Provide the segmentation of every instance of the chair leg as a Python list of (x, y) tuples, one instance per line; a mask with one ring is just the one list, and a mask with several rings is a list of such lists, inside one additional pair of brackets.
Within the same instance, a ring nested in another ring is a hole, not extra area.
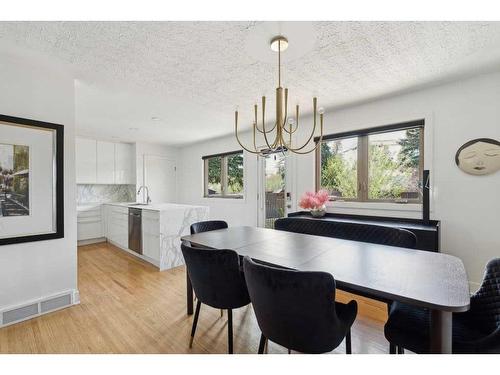
[(351, 341), (351, 331), (350, 326), (347, 332), (345, 338), (346, 350), (346, 354), (352, 354)]
[(400, 346), (397, 347), (398, 353), (399, 354), (404, 354), (404, 348)]
[(191, 336), (189, 347), (190, 348), (192, 348), (192, 346), (196, 329), (199, 316), (199, 314), (201, 306), (201, 301), (199, 300), (198, 299), (196, 307), (195, 314), (192, 327)]
[(267, 339), (265, 337), (261, 332), (260, 342), (259, 343), (258, 354), (263, 354), (264, 352), (264, 348), (266, 344)]
[(233, 335), (232, 316), (232, 309), (228, 309), (228, 313), (227, 311), (228, 317), (228, 352), (229, 354), (233, 354)]
[(395, 345), (391, 343), (390, 344), (389, 350), (390, 354), (396, 354), (396, 345)]

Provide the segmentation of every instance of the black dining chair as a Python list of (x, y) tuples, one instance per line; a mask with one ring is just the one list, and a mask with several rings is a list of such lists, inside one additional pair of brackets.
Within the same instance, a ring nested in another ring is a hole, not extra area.
[(334, 349), (346, 338), (346, 353), (351, 354), (351, 339), (350, 330), (357, 313), (357, 302), (351, 301), (347, 304), (335, 303), (335, 280), (331, 274), (323, 272), (304, 272), (274, 267), (253, 262), (249, 257), (244, 257), (243, 262), (244, 272), (249, 294), (261, 333), (260, 343), (258, 353), (262, 354), (267, 340), (270, 340), (288, 349), (305, 353), (325, 353)]
[[(190, 226), (190, 231), (191, 235), (198, 233), (206, 232), (220, 229), (224, 229), (228, 228), (228, 226), (227, 222), (220, 220), (211, 220), (207, 221), (203, 221), (194, 223)], [(204, 247), (199, 245), (193, 244), (191, 244), (192, 247)], [(221, 308), (221, 318), (223, 315), (223, 311)], [(196, 299), (196, 297), (193, 298)]]
[[(479, 289), (471, 298), (469, 311), (462, 313), (454, 313), (452, 324), (452, 353), (500, 353), (500, 258), (496, 258), (487, 264), (483, 280)], [(399, 353), (404, 353), (404, 348), (417, 353), (430, 353), (430, 313), (428, 309), (414, 307), (398, 302), (393, 302), (387, 323), (384, 328), (384, 334), (390, 345), (390, 352), (394, 355), (396, 347)]]
[(232, 310), (238, 308), (248, 305), (250, 301), (244, 277), (240, 270), (238, 254), (232, 250), (224, 250), (197, 248), (191, 246), (186, 242), (182, 242), (181, 248), (186, 264), (188, 274), (197, 297), (197, 303), (191, 333), (190, 348), (192, 346), (202, 303), (215, 308), (227, 310), (228, 318), (228, 353), (233, 354), (233, 337)]
[(220, 229), (224, 229), (228, 228), (228, 226), (227, 222), (220, 220), (211, 220), (209, 221), (205, 221), (197, 222), (195, 223), (190, 226), (190, 231), (191, 235), (198, 233), (216, 230)]

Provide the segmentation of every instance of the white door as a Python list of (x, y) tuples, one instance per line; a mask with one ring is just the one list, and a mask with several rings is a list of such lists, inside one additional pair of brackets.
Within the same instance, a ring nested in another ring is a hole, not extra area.
[(259, 171), (258, 172), (259, 179), (258, 220), (259, 226), (269, 228), (274, 228), (274, 221), (279, 218), (286, 216), (291, 207), (291, 190), (288, 175), (290, 160), (280, 152), (276, 152), (263, 157), (259, 157), (258, 164)]
[(176, 167), (174, 161), (165, 157), (153, 155), (144, 155), (144, 185), (148, 187), (150, 197), (153, 203), (174, 203), (176, 200)]

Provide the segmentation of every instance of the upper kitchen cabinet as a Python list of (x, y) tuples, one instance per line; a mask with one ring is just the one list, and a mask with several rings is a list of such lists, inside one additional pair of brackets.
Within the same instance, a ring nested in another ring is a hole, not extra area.
[(89, 184), (96, 183), (97, 179), (97, 144), (96, 140), (87, 139), (83, 138), (76, 138), (76, 180), (78, 184)]
[(115, 144), (111, 142), (97, 141), (97, 184), (114, 184), (115, 182), (114, 178), (115, 170)]
[(100, 141), (76, 137), (76, 172), (78, 184), (135, 184), (135, 159), (134, 146), (131, 144)]
[(115, 153), (115, 176), (114, 174), (116, 184), (135, 184), (135, 179), (134, 158), (135, 160), (134, 149), (131, 144), (121, 143), (116, 143), (114, 151)]

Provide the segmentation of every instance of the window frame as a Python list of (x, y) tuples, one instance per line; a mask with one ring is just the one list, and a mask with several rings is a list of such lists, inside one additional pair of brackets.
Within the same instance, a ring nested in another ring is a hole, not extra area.
[[(419, 180), (423, 181), (424, 160), (425, 119), (405, 122), (358, 130), (332, 134), (324, 135), (321, 140), (322, 143), (330, 141), (351, 138), (358, 138), (357, 171), (357, 198), (345, 198), (337, 199), (333, 196), (330, 196), (330, 201), (358, 202), (363, 203), (386, 203), (409, 204), (422, 204), (422, 195), (415, 199), (369, 199), (368, 195), (369, 173), (368, 164), (369, 166), (369, 144), (368, 137), (372, 135), (411, 129), (419, 128), (419, 149), (420, 153), (419, 158)], [(315, 153), (315, 184), (316, 190), (321, 189), (321, 147), (317, 147)], [(316, 137), (314, 140), (316, 144), (320, 141), (320, 137)]]
[[(245, 190), (245, 159), (244, 155), (243, 150), (239, 150), (235, 151), (227, 152), (202, 156), (203, 166), (203, 197), (212, 199), (212, 198), (235, 199), (243, 199)], [(243, 190), (241, 194), (237, 194), (227, 193), (228, 187), (228, 158), (240, 154), (241, 154), (243, 162)], [(221, 160), (221, 193), (209, 195), (208, 192), (208, 169), (209, 159), (215, 158), (220, 156)]]

